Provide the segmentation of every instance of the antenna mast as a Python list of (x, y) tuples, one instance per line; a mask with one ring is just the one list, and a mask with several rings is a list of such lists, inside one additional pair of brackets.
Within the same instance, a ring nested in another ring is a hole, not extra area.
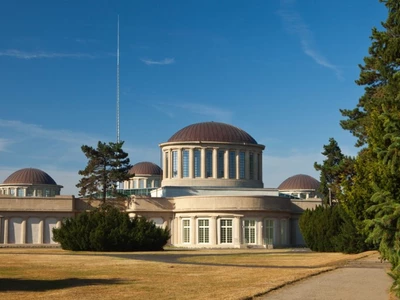
[(120, 141), (120, 93), (119, 74), (119, 16), (118, 14), (117, 31), (117, 76), (116, 81), (117, 79), (116, 100), (116, 115), (117, 139), (117, 143), (121, 142)]

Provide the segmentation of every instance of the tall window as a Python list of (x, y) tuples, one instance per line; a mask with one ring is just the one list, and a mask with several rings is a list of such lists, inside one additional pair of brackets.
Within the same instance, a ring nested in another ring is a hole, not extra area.
[(178, 171), (177, 173), (178, 163), (177, 159), (178, 153), (177, 151), (172, 151), (172, 177), (177, 177)]
[(235, 179), (236, 177), (236, 152), (234, 151), (229, 151), (229, 178), (231, 179)]
[(248, 244), (255, 244), (256, 242), (256, 221), (254, 220), (245, 220), (244, 223), (244, 233), (245, 243)]
[(254, 155), (251, 151), (249, 154), (249, 179), (252, 180), (254, 179)]
[(189, 150), (184, 150), (182, 151), (183, 161), (183, 166), (182, 164), (183, 172), (183, 177), (189, 177)]
[(190, 223), (190, 219), (183, 219), (182, 221), (182, 225), (183, 243), (190, 243), (190, 230), (191, 232)]
[(166, 152), (165, 155), (165, 178), (168, 178), (169, 176), (168, 169), (169, 171), (169, 152)]
[(266, 245), (273, 245), (274, 237), (274, 220), (270, 219), (266, 219), (265, 222), (265, 241)]
[(209, 219), (198, 219), (198, 243), (209, 243)]
[(224, 150), (220, 150), (218, 151), (217, 166), (217, 177), (220, 178), (224, 178), (224, 156), (225, 152)]
[(144, 188), (144, 179), (139, 179), (139, 188), (142, 189)]
[(232, 243), (233, 239), (233, 227), (232, 223), (233, 223), (232, 219), (221, 219), (220, 222), (220, 243)]
[(207, 151), (206, 149), (206, 177), (212, 177), (213, 175), (212, 171), (213, 159), (213, 150), (208, 149)]
[(18, 197), (23, 197), (24, 195), (24, 190), (22, 188), (18, 188), (17, 191), (18, 191), (17, 194)]
[(199, 149), (195, 149), (197, 150), (194, 150), (194, 176), (197, 177), (201, 177), (201, 151)]
[(135, 179), (133, 181), (133, 188), (136, 189), (138, 188), (138, 181), (139, 180)]
[(282, 245), (286, 245), (287, 243), (287, 221), (286, 219), (282, 219), (280, 223), (281, 227), (280, 225), (281, 233), (281, 243)]
[(239, 155), (239, 178), (241, 179), (245, 179), (245, 152), (240, 152)]
[(257, 157), (258, 169), (257, 167), (258, 172), (257, 176), (258, 180), (262, 180), (261, 176), (261, 172), (262, 172), (260, 165), (261, 166), (260, 162), (261, 162), (260, 158), (260, 154), (258, 152)]

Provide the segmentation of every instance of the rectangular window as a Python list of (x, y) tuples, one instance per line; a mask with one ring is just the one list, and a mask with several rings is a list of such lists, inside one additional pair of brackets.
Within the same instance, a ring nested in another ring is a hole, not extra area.
[(169, 152), (166, 152), (165, 155), (165, 171), (164, 169), (165, 174), (165, 178), (168, 178), (169, 176), (168, 169), (169, 171)]
[(190, 223), (190, 219), (183, 219), (182, 221), (182, 225), (183, 243), (190, 243), (190, 230), (191, 232)]
[(224, 157), (225, 151), (223, 150), (219, 150), (218, 153), (217, 170), (217, 177), (220, 178), (224, 178)]
[(153, 187), (152, 186), (152, 183), (150, 179), (147, 179), (146, 187), (149, 188)]
[(24, 190), (20, 188), (17, 189), (18, 193), (17, 192), (18, 197), (23, 197), (24, 195)]
[(189, 177), (189, 150), (183, 150), (182, 153), (183, 159), (182, 163), (183, 173), (183, 177)]
[(257, 167), (258, 172), (257, 176), (258, 180), (262, 180), (261, 175), (262, 169), (261, 171), (260, 165), (261, 167), (263, 166), (259, 163), (261, 162), (260, 158), (260, 154), (258, 152), (257, 157), (258, 169)]
[(173, 178), (177, 177), (177, 170), (178, 164), (177, 160), (178, 152), (176, 151), (172, 151), (172, 176)]
[(249, 178), (250, 180), (254, 180), (254, 155), (251, 151), (249, 154)]
[(133, 181), (133, 188), (136, 189), (138, 188), (138, 181), (139, 180), (135, 179)]
[(232, 219), (221, 219), (220, 222), (220, 243), (232, 243), (233, 239), (233, 223)]
[(154, 181), (154, 186), (155, 188), (160, 187), (160, 180), (156, 179)]
[(197, 177), (201, 177), (201, 151), (197, 149), (195, 150), (194, 151), (194, 176)]
[(144, 188), (144, 179), (139, 179), (139, 188), (142, 189)]
[(213, 165), (213, 150), (206, 150), (206, 177), (212, 177), (213, 175), (212, 171)]
[(234, 151), (229, 151), (229, 178), (231, 179), (235, 179), (236, 177), (236, 152)]
[(209, 219), (199, 219), (198, 222), (198, 243), (209, 243)]
[(265, 244), (268, 245), (273, 245), (274, 237), (274, 220), (270, 219), (266, 219), (268, 220), (265, 220)]
[(239, 178), (241, 179), (245, 179), (245, 152), (239, 152)]
[(247, 244), (256, 244), (256, 221), (254, 220), (245, 220), (244, 223), (244, 239), (245, 239), (244, 243)]

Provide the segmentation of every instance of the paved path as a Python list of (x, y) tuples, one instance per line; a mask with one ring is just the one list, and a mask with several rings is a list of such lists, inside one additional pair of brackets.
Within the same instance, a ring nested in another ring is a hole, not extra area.
[(259, 297), (255, 299), (280, 300), (302, 300), (306, 299), (339, 300), (389, 300), (389, 289), (393, 280), (386, 273), (390, 268), (389, 263), (381, 263), (376, 253), (365, 258), (350, 262), (342, 267), (289, 285)]

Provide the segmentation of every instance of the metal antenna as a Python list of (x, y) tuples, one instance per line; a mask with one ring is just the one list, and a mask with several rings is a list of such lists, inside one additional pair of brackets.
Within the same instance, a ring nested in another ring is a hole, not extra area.
[(116, 117), (117, 135), (117, 143), (121, 142), (120, 141), (120, 93), (119, 74), (119, 28), (119, 16), (118, 14), (117, 31), (117, 80), (116, 85), (117, 83), (116, 96)]

